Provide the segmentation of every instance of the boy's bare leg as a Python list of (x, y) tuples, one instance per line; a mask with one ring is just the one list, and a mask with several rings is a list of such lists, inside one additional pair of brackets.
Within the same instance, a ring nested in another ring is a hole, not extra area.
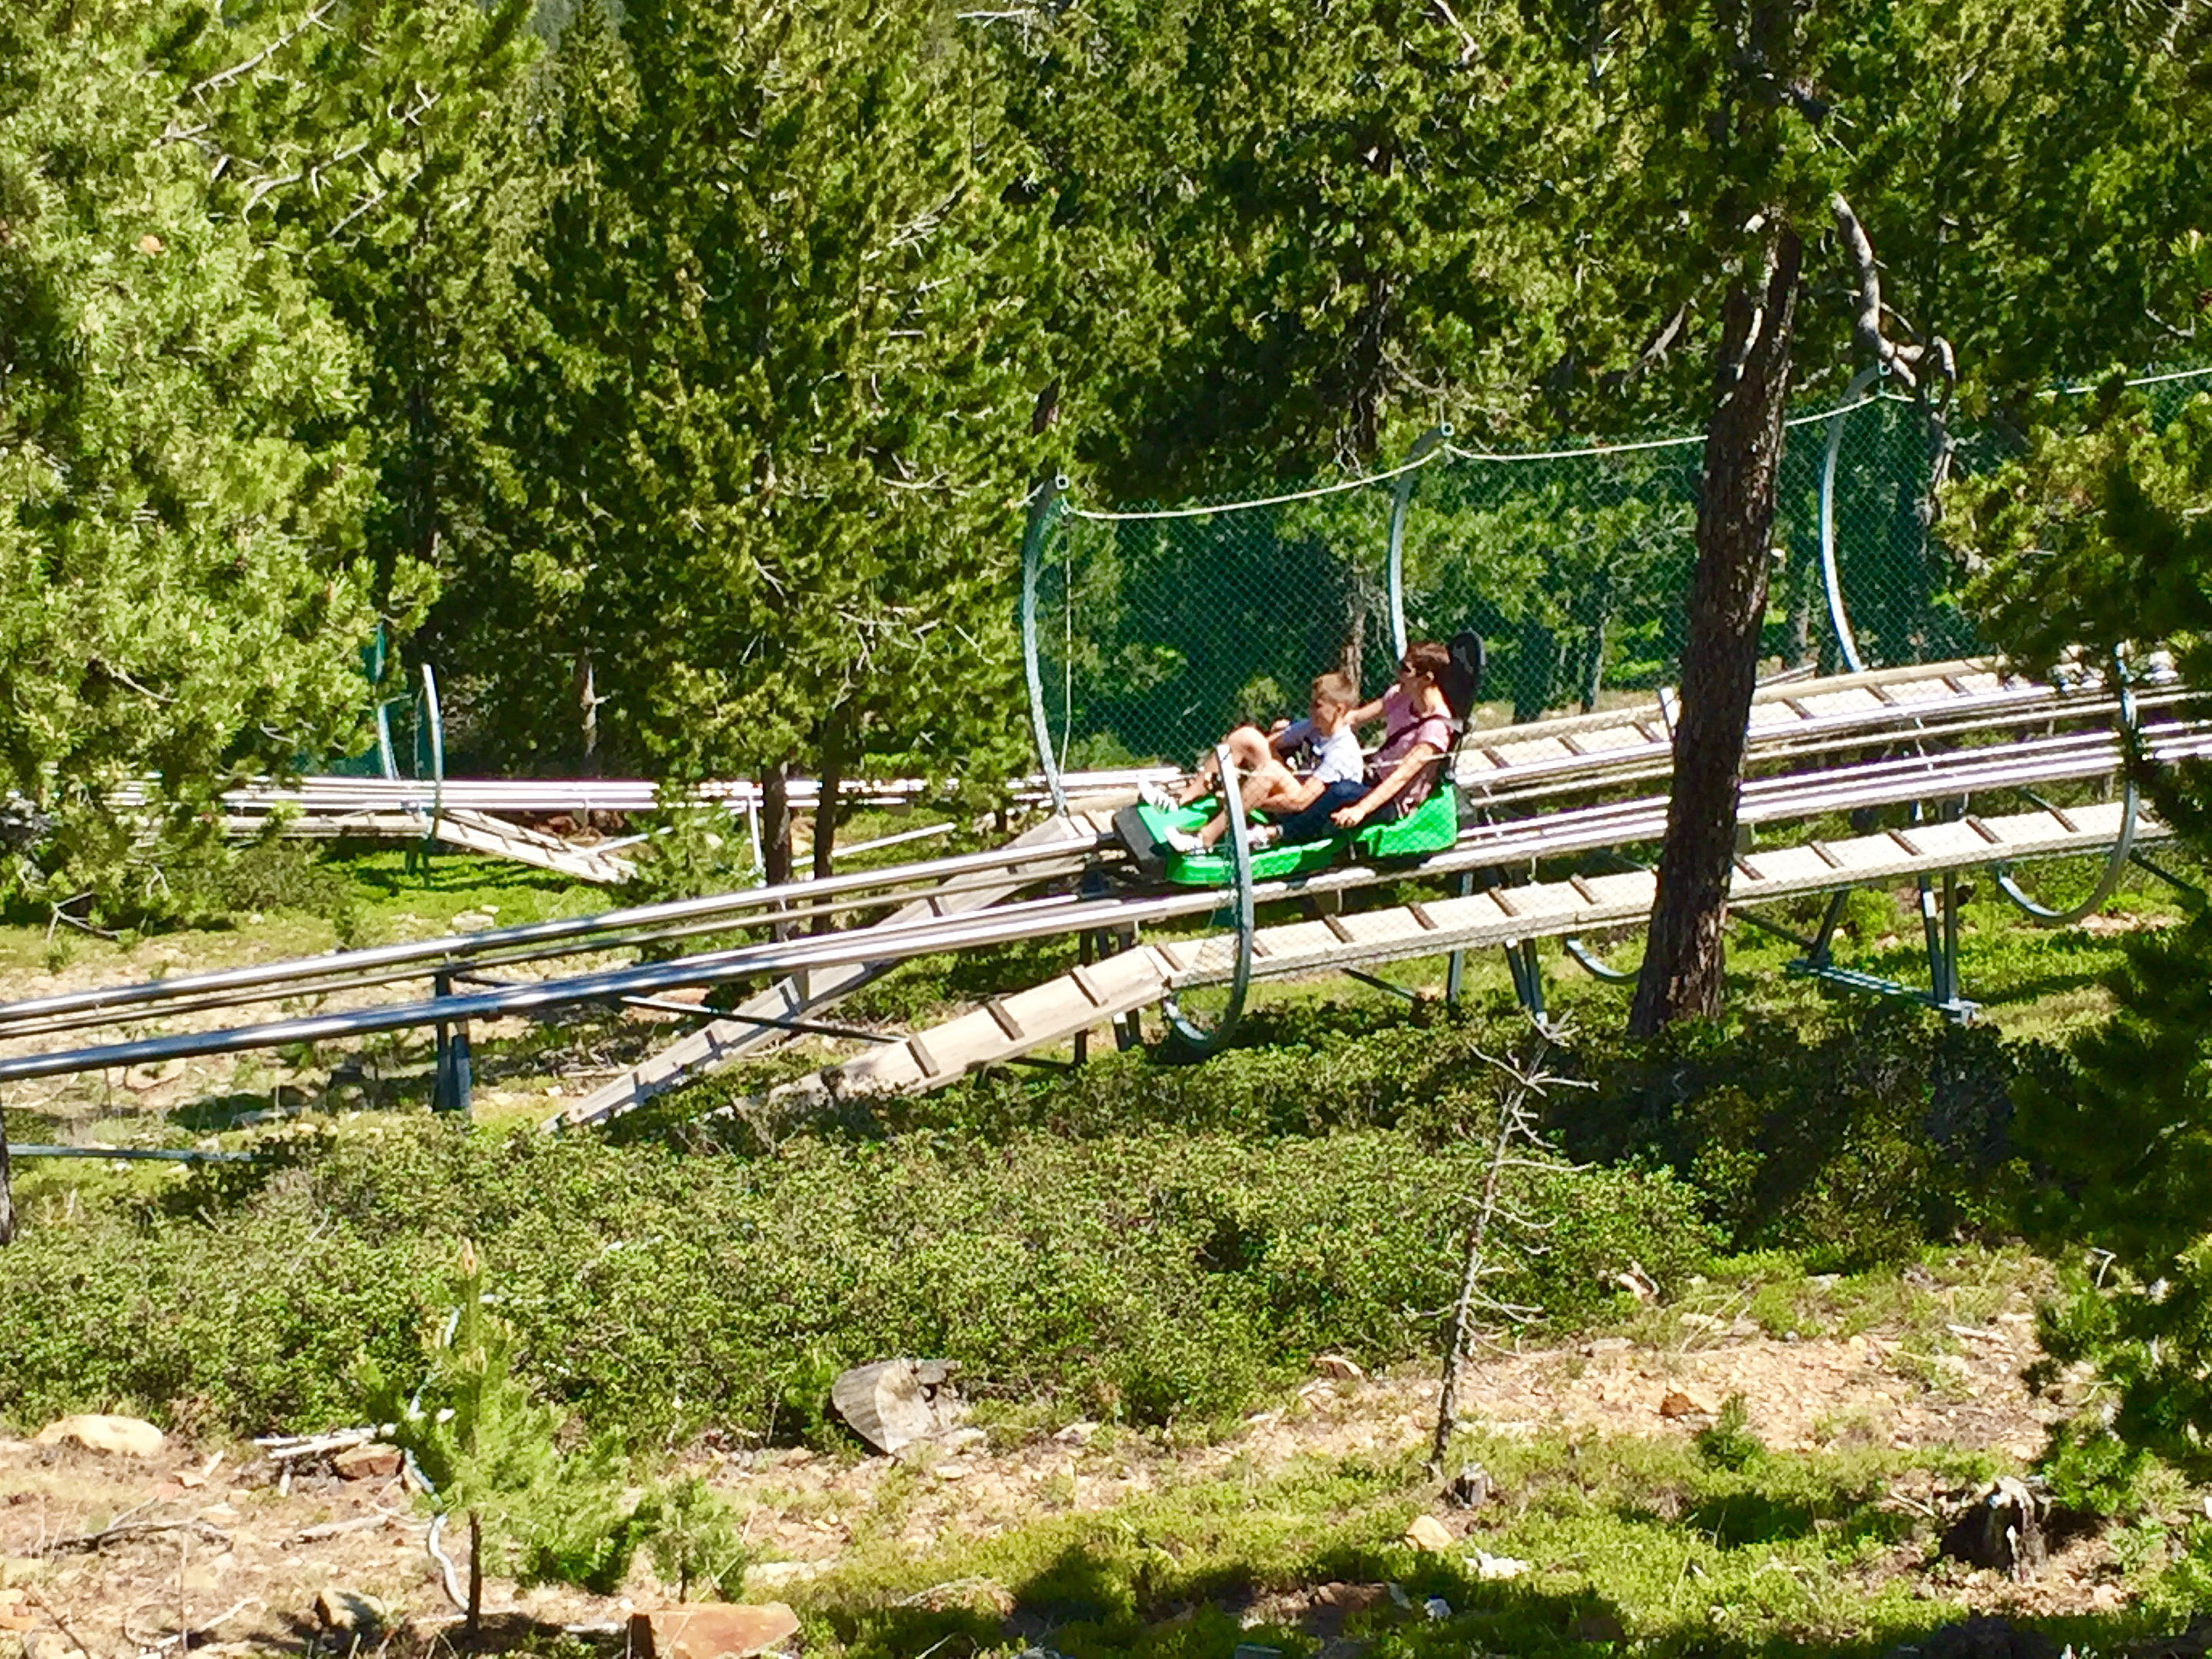
[[(1296, 777), (1271, 753), (1265, 763), (1248, 772), (1240, 768), (1239, 799), (1246, 811), (1284, 806), (1298, 787)], [(1199, 833), (1199, 841), (1209, 851), (1227, 830), (1230, 823), (1225, 810), (1216, 812)]]
[[(1253, 775), (1270, 763), (1280, 766), (1267, 736), (1249, 723), (1231, 732), (1223, 741), (1242, 778)], [(1208, 750), (1202, 757), (1190, 781), (1183, 787), (1178, 797), (1178, 805), (1188, 805), (1215, 792), (1217, 786), (1217, 761), (1213, 750)]]

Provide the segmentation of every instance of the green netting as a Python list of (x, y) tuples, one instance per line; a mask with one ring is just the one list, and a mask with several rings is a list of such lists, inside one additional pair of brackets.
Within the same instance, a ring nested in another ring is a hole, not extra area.
[(1048, 716), (1064, 769), (1109, 767), (1172, 756), (1186, 760), (1240, 720), (1302, 710), (1311, 678), (1330, 667), (1357, 662), (1364, 684), (1388, 672), (1392, 644), (1383, 576), (1393, 487), (1383, 481), (1275, 504), (1238, 506), (1170, 515), (1104, 518), (1063, 510), (1052, 527), (1039, 573), (1037, 623), (1041, 677)]
[[(1393, 473), (1260, 502), (1112, 514), (1059, 501), (1036, 545), (1036, 660), (1046, 727), (1062, 770), (1189, 760), (1235, 723), (1297, 711), (1316, 672), (1354, 664), (1370, 696), (1387, 683), (1394, 653), (1388, 557), (1394, 504), (1402, 494), (1403, 609), (1407, 638), (1445, 638), (1463, 627), (1481, 631), (1492, 650), (1483, 718), (1492, 723), (1626, 701), (1678, 679), (1704, 441), (1692, 438), (1528, 454), (1476, 455), (1446, 444)], [(1880, 395), (1838, 415), (1819, 411), (1790, 422), (1783, 455), (1762, 672), (1843, 670), (1854, 654), (1839, 642), (1822, 573), (1820, 500), (1832, 434), (1835, 442), (1834, 544), (1843, 612), (1860, 661), (1868, 668), (1952, 658), (1979, 648), (1957, 593), (1962, 574), (1925, 522), (1934, 441), (1923, 411), (1906, 399)], [(1954, 467), (1995, 464), (2004, 447), (1970, 436)], [(2152, 384), (2145, 395), (2176, 404), (2203, 384), (2196, 380)]]

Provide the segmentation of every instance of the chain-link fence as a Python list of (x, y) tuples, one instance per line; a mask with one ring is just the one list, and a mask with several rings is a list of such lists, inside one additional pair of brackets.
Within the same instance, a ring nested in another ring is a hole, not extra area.
[[(1351, 668), (1370, 696), (1388, 682), (1401, 611), (1407, 639), (1440, 638), (1474, 627), (1490, 645), (1486, 722), (1601, 707), (1676, 682), (1683, 644), (1704, 440), (1686, 438), (1530, 453), (1480, 454), (1433, 440), (1395, 471), (1258, 501), (1116, 514), (1056, 498), (1031, 536), (1035, 662), (1047, 734), (1063, 771), (1165, 761), (1184, 763), (1235, 723), (1297, 711), (1314, 674)], [(1762, 672), (1871, 667), (1954, 657), (1978, 648), (1958, 591), (1963, 574), (1927, 523), (1935, 434), (1923, 410), (1907, 398), (1883, 395), (1790, 421), (1782, 459)], [(2180, 403), (2212, 370), (2142, 382), (2154, 405)], [(2000, 436), (1976, 434), (1960, 447), (1954, 466), (1991, 465), (2007, 449)], [(1401, 577), (1392, 580), (1394, 530)]]

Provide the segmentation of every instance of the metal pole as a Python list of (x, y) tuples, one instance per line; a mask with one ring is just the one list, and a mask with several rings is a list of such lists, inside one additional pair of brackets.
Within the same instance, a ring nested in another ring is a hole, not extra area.
[[(1455, 1006), (1461, 993), (1464, 975), (1465, 952), (1463, 949), (1454, 949), (1447, 958), (1446, 999), (1448, 1006)], [(1462, 897), (1470, 896), (1474, 890), (1474, 876), (1472, 869), (1458, 872), (1455, 884), (1456, 895)]]
[(1019, 621), (1032, 735), (1055, 814), (1066, 817), (1068, 810), (1044, 704), (1036, 622), (1036, 586), (1042, 552), (1066, 480), (1056, 474), (1038, 486), (1032, 498), (1022, 554), (1022, 585)]
[(1838, 577), (1834, 529), (1834, 494), (1844, 423), (1847, 413), (1861, 398), (1880, 372), (1878, 364), (1861, 369), (1850, 382), (1841, 405), (1831, 418), (1820, 488), (1819, 518), (1822, 578), (1833, 634), (1840, 657), (1850, 672), (1862, 672), (1864, 667), (1847, 613)]
[[(472, 1076), (466, 1021), (449, 1023), (441, 1019), (435, 1024), (436, 1056), (434, 1074), (432, 1106), (434, 1112), (470, 1114)], [(434, 977), (434, 997), (441, 1000), (452, 996), (453, 975), (441, 973)]]
[(1220, 790), (1231, 845), (1235, 907), (1236, 951), (1227, 1002), (1210, 1031), (1200, 1030), (1182, 1013), (1172, 992), (1164, 1000), (1163, 1011), (1176, 1042), (1190, 1058), (1204, 1058), (1224, 1048), (1240, 1020), (1250, 976), (1255, 930), (1253, 880), (1249, 841), (1237, 775), (1226, 744), (1218, 744), (1215, 750)]
[(1420, 436), (1408, 453), (1405, 470), (1395, 483), (1388, 537), (1386, 583), (1392, 630), (1394, 659), (1404, 656), (1408, 642), (1404, 602), (1402, 557), (1403, 532), (1418, 470), (1416, 465), (1448, 441), (1453, 430), (1449, 424), (1441, 424)]
[(445, 757), (441, 708), (435, 676), (431, 665), (425, 661), (421, 666), (427, 735), (433, 788), (428, 827), (425, 839), (426, 859), (430, 838), (434, 836), (441, 815), (445, 768)]

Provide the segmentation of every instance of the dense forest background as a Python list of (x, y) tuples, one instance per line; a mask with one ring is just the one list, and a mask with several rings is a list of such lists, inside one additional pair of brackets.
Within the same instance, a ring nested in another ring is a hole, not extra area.
[[(1011, 599), (1025, 497), (1049, 471), (1099, 501), (1216, 496), (1375, 466), (1441, 422), (1474, 447), (1702, 427), (1731, 292), (1779, 216), (1805, 241), (1793, 395), (1816, 405), (1879, 358), (1938, 455), (1969, 428), (2015, 446), (2068, 414), (2032, 394), (2116, 365), (2201, 358), (2211, 83), (2202, 14), (2176, 3), (1549, 0), (1460, 10), (1441, 0), (1186, 0), (960, 9), (928, 0), (714, 6), (482, 0), (29, 0), (0, 24), (0, 785), (18, 794), (15, 890), (156, 911), (216, 834), (209, 802), (235, 775), (342, 754), (362, 741), (362, 648), (382, 627), (389, 677), (434, 660), (472, 763), (491, 769), (740, 775), (923, 773), (979, 798), (1027, 763)], [(1570, 623), (1639, 539), (1537, 498), (1509, 507), (1565, 551), (1530, 563), (1514, 616), (1546, 614), (1540, 704), (1594, 684)], [(113, 808), (149, 772), (158, 824)]]

